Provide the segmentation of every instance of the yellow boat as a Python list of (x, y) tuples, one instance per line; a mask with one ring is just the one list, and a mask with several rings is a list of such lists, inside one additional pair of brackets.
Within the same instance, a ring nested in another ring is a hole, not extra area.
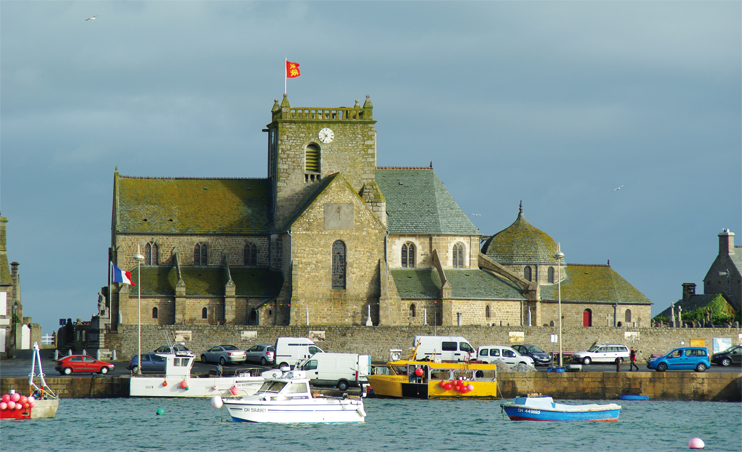
[(405, 360), (388, 361), (385, 365), (371, 365), (371, 374), (366, 377), (375, 395), (381, 397), (416, 398), (424, 399), (443, 398), (495, 398), (497, 394), (496, 387), (497, 365), (473, 362), (451, 363)]

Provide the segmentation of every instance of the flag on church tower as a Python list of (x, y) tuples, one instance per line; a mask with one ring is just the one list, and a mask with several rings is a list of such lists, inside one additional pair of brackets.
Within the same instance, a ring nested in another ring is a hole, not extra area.
[(290, 62), (286, 60), (286, 78), (295, 78), (300, 76), (299, 64), (298, 63)]
[(118, 268), (113, 262), (110, 263), (111, 267), (111, 280), (114, 282), (123, 283), (135, 286), (131, 279), (131, 273), (128, 271), (123, 271)]

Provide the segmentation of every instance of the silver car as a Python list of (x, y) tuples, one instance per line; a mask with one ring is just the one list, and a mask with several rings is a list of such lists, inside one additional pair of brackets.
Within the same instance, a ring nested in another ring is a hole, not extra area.
[(596, 344), (588, 350), (579, 352), (573, 355), (573, 360), (581, 363), (587, 365), (593, 362), (605, 362), (612, 363), (617, 361), (615, 360), (625, 361), (629, 359), (629, 349), (627, 346), (619, 344)]
[(247, 361), (255, 362), (259, 363), (264, 366), (266, 366), (274, 362), (275, 352), (274, 354), (275, 349), (272, 344), (259, 344), (251, 347), (246, 351), (246, 357)]
[(201, 354), (201, 363), (216, 362), (224, 366), (227, 363), (243, 363), (246, 359), (246, 352), (232, 345), (217, 345), (206, 351)]

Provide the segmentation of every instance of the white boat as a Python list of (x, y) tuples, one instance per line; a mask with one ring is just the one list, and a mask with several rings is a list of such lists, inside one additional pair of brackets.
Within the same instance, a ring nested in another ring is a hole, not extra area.
[(171, 354), (160, 354), (166, 361), (164, 375), (132, 375), (130, 383), (130, 397), (212, 397), (216, 395), (229, 395), (237, 396), (254, 394), (262, 385), (265, 380), (262, 376), (251, 373), (261, 371), (257, 369), (247, 369), (235, 372), (234, 376), (222, 376), (204, 377), (192, 376), (191, 371), (195, 357), (191, 356)]
[(355, 423), (364, 422), (365, 414), (362, 398), (351, 398), (346, 395), (342, 397), (325, 397), (311, 394), (309, 382), (305, 372), (297, 371), (287, 372), (276, 378), (268, 378), (256, 394), (239, 398), (222, 398), (218, 396), (212, 397), (211, 406), (218, 409), (225, 406), (234, 422), (279, 423)]

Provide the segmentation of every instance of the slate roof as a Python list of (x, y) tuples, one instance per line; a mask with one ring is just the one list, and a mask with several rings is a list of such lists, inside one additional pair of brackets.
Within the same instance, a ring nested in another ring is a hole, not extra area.
[(271, 200), (271, 188), (269, 179), (220, 179), (144, 178), (121, 176), (116, 172), (114, 184), (114, 213), (119, 218), (115, 227), (117, 233), (178, 234), (265, 234), (272, 229), (270, 210)]
[[(561, 283), (561, 302), (580, 303), (639, 304), (653, 304), (649, 299), (610, 267), (606, 265), (587, 265), (569, 264), (561, 269), (566, 276)], [(541, 297), (544, 300), (556, 301), (558, 297), (558, 284), (544, 284), (540, 285)]]
[[(283, 282), (283, 278), (280, 272), (264, 268), (230, 267), (232, 279), (236, 286), (236, 296), (264, 297), (277, 296)], [(213, 266), (181, 266), (181, 275), (186, 285), (186, 296), (224, 296), (228, 277), (226, 268)], [(143, 296), (166, 296), (171, 297), (175, 295), (175, 288), (178, 280), (176, 267), (150, 266), (142, 266), (141, 288)], [(135, 267), (131, 272), (133, 282), (137, 282), (137, 270)], [(136, 292), (136, 288), (132, 287), (132, 293)]]
[(386, 200), (388, 232), (395, 234), (438, 234), (461, 235), (481, 235), (480, 231), (471, 221), (456, 202), (433, 170), (429, 168), (400, 169), (376, 168), (376, 182)]
[(510, 226), (489, 238), (483, 246), (482, 251), (486, 255), (501, 264), (530, 263), (557, 263), (553, 256), (556, 250), (556, 242), (547, 234), (531, 225), (525, 218), (521, 209), (517, 218)]
[[(291, 226), (315, 201), (330, 185), (339, 175), (339, 173), (334, 173), (323, 178), (312, 191), (305, 195), (302, 201), (297, 206), (285, 222), (281, 229), (282, 230), (288, 230)], [(348, 184), (352, 191), (353, 191), (352, 187)]]
[[(501, 300), (525, 300), (516, 284), (479, 269), (447, 269), (444, 270), (452, 289), (452, 299)], [(391, 270), (391, 274), (394, 280), (398, 293), (402, 299), (439, 299), (442, 284), (438, 272), (432, 268), (423, 268), (421, 269), (407, 269)]]

